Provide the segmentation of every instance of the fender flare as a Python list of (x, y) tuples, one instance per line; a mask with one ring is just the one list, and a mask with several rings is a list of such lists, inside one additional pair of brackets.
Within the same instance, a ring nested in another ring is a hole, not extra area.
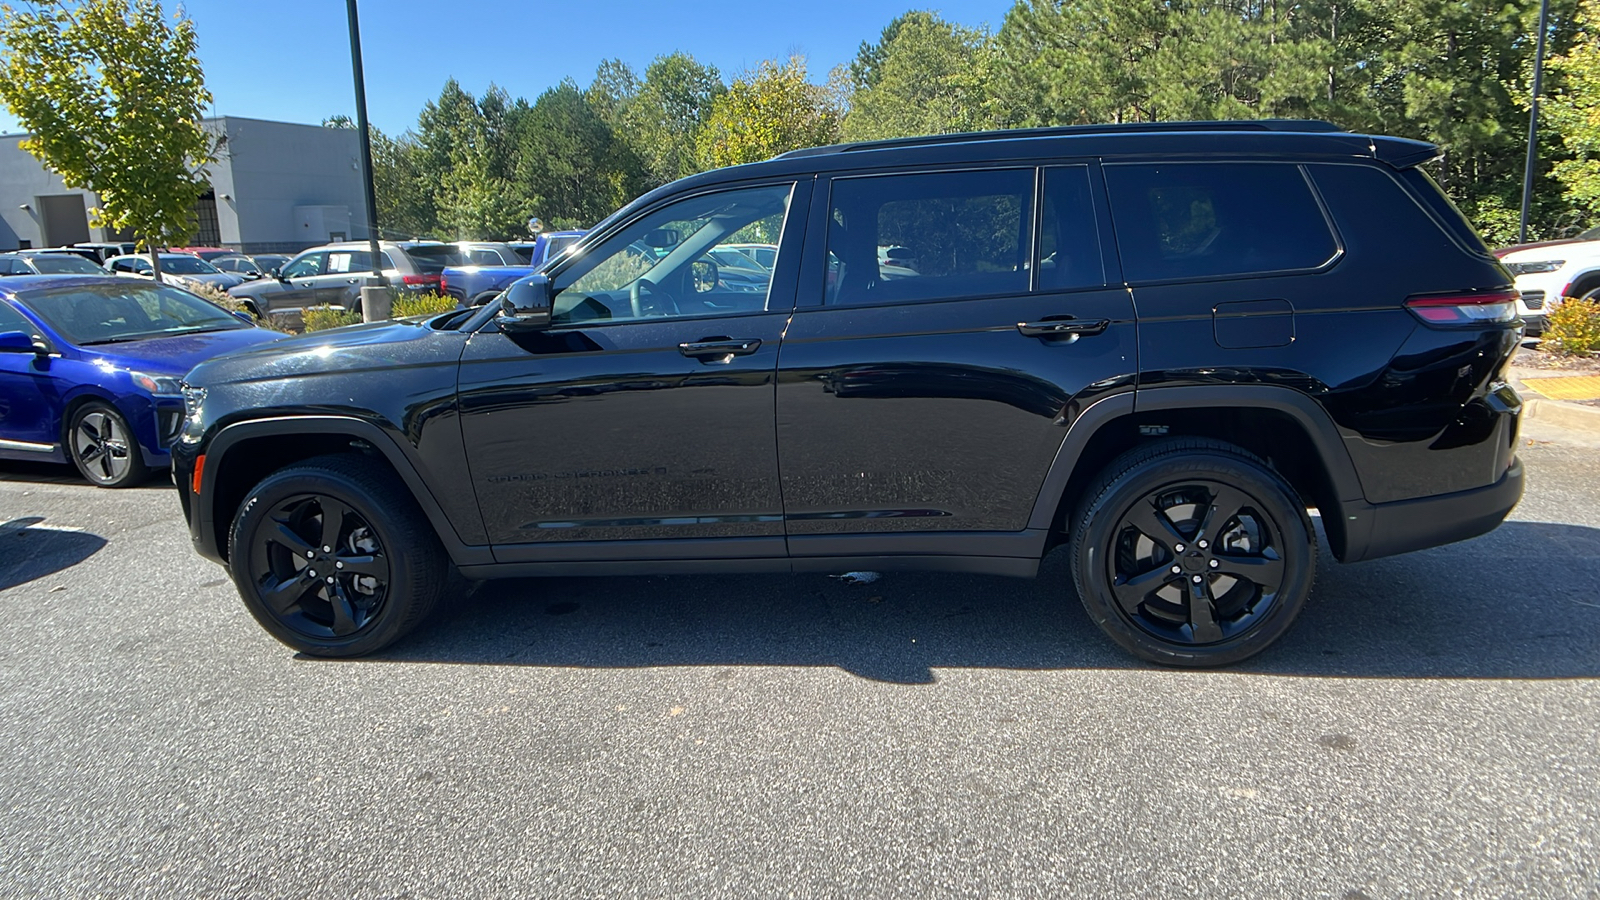
[(202, 534), (215, 534), (216, 500), (214, 493), (229, 451), (243, 441), (260, 437), (282, 437), (303, 434), (347, 435), (365, 442), (383, 455), (406, 485), (452, 559), (459, 566), (494, 562), (489, 546), (466, 545), (421, 476), (411, 458), (388, 433), (369, 421), (343, 416), (308, 415), (276, 417), (244, 421), (225, 426), (208, 443), (205, 450), (207, 475), (203, 480), (198, 508), (202, 518)]

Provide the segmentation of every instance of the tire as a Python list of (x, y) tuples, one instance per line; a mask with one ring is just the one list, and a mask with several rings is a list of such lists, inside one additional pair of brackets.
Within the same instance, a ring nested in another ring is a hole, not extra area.
[[(1075, 588), (1088, 614), (1114, 642), (1144, 660), (1170, 666), (1201, 667), (1228, 665), (1262, 652), (1287, 631), (1306, 603), (1314, 578), (1318, 546), (1312, 525), (1298, 494), (1260, 459), (1233, 445), (1203, 439), (1176, 439), (1130, 451), (1112, 462), (1093, 486), (1073, 519), (1070, 563)], [(1206, 520), (1219, 514), (1226, 517), (1220, 522)]]
[(143, 483), (151, 473), (144, 462), (141, 449), (123, 414), (108, 402), (91, 401), (77, 408), (70, 421), (66, 436), (66, 446), (69, 457), (84, 477), (97, 486), (111, 488), (125, 488)]
[[(434, 531), (402, 481), (384, 467), (354, 453), (320, 457), (279, 470), (254, 487), (240, 508), (229, 537), (229, 570), (248, 610), (269, 633), (291, 648), (320, 657), (352, 657), (376, 652), (405, 636), (428, 617), (441, 599), (449, 570), (448, 559)], [(339, 516), (330, 524), (330, 512)]]

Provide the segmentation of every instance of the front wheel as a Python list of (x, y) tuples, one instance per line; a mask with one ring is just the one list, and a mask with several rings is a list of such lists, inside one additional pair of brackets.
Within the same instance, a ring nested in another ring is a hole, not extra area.
[(318, 656), (349, 657), (375, 652), (406, 635), (430, 614), (442, 595), (448, 571), (447, 557), (424, 516), (400, 479), (360, 456), (342, 455), (317, 458), (276, 472), (254, 488), (241, 508), (230, 535), (230, 571), (248, 610), (269, 633), (294, 649)]
[(112, 488), (130, 487), (148, 479), (149, 471), (143, 460), (141, 449), (124, 416), (108, 403), (93, 401), (77, 408), (70, 423), (68, 435), (68, 450), (73, 463), (86, 478), (97, 486)]
[(1311, 523), (1295, 491), (1259, 459), (1234, 446), (1209, 441), (1177, 440), (1129, 452), (1110, 465), (1078, 513), (1072, 539), (1071, 568), (1079, 597), (1092, 618), (1117, 643), (1143, 659), (1167, 665), (1195, 667), (1231, 664), (1259, 653), (1285, 633), (1306, 603), (1314, 576), (1317, 545)]

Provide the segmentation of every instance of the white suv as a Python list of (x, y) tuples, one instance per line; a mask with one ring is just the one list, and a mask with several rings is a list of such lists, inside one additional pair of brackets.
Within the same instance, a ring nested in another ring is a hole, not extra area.
[(1520, 315), (1527, 321), (1527, 332), (1531, 335), (1541, 334), (1550, 311), (1565, 297), (1600, 298), (1600, 241), (1592, 240), (1529, 248), (1508, 253), (1502, 260), (1515, 278), (1516, 288), (1520, 295), (1518, 307)]

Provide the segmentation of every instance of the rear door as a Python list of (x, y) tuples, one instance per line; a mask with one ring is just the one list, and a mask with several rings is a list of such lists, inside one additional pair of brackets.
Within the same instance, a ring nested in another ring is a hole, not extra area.
[(1026, 166), (838, 177), (818, 187), (819, 201), (808, 232), (807, 276), (779, 361), (778, 438), (789, 549), (794, 556), (903, 552), (1026, 557), (1041, 551), (1045, 532), (1034, 509), (1043, 481), (1071, 423), (1087, 404), (1110, 393), (1132, 390), (1136, 348), (1133, 306), (1101, 239), (1110, 229), (1096, 167), (1087, 162), (1042, 167)]

